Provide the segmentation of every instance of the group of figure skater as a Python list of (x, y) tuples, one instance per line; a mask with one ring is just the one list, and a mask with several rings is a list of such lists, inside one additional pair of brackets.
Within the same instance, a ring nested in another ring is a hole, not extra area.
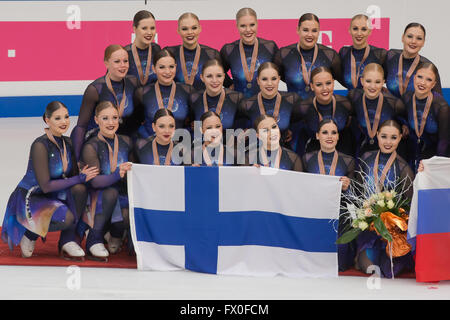
[[(93, 259), (105, 260), (126, 246), (131, 255), (134, 251), (130, 237), (126, 175), (134, 163), (157, 165), (184, 165), (205, 166), (238, 165), (268, 166), (286, 170), (339, 176), (345, 193), (352, 182), (376, 176), (380, 189), (389, 182), (407, 177), (410, 182), (408, 197), (412, 196), (412, 182), (417, 171), (422, 169), (421, 160), (436, 156), (449, 156), (449, 133), (450, 109), (442, 94), (439, 74), (436, 66), (420, 54), (426, 38), (425, 28), (417, 23), (408, 24), (402, 36), (403, 48), (387, 50), (368, 45), (372, 29), (369, 17), (362, 15), (354, 16), (348, 29), (354, 44), (342, 48), (339, 52), (318, 43), (321, 23), (316, 15), (308, 12), (300, 17), (297, 29), (299, 42), (279, 49), (276, 42), (258, 37), (257, 13), (252, 8), (241, 8), (236, 15), (236, 25), (241, 38), (225, 45), (219, 51), (198, 42), (202, 30), (200, 20), (194, 13), (183, 13), (178, 20), (178, 31), (182, 44), (163, 48), (155, 43), (156, 23), (154, 15), (146, 10), (137, 12), (133, 20), (134, 42), (126, 46), (112, 44), (104, 50), (104, 64), (108, 72), (88, 85), (84, 93), (77, 122), (69, 137), (63, 135), (69, 130), (69, 112), (62, 101), (54, 101), (47, 105), (43, 118), (48, 127), (32, 144), (26, 173), (9, 199), (2, 227), (2, 239), (12, 247), (20, 245), (22, 257), (31, 258), (38, 237), (45, 238), (48, 232), (61, 231), (58, 247), (60, 254), (67, 259), (83, 259), (85, 255)], [(380, 260), (378, 255), (386, 255), (379, 235), (369, 240), (338, 246), (340, 271), (353, 267), (366, 271), (366, 267)], [(183, 162), (175, 161), (180, 156), (174, 136), (175, 130), (184, 129), (191, 133), (195, 131), (194, 123), (199, 123), (198, 129), (203, 137), (199, 143), (189, 142), (193, 150), (182, 156)], [(225, 129), (242, 129), (243, 135), (233, 137), (233, 142), (243, 141), (245, 152), (244, 163), (224, 161), (229, 153), (235, 161), (236, 144), (229, 144), (224, 135)], [(414, 261), (411, 254), (397, 262), (396, 273), (413, 268)], [(335, 80), (348, 89), (348, 96), (334, 94)], [(244, 135), (252, 129), (256, 132), (257, 144)], [(287, 84), (287, 92), (279, 91), (280, 80)], [(383, 276), (392, 276), (389, 268), (382, 268)], [(201, 155), (199, 162), (192, 159), (195, 152)], [(249, 156), (255, 149), (257, 157)]]

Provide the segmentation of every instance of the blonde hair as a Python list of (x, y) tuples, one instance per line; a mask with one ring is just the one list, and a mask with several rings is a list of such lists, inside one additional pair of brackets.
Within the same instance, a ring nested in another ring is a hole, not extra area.
[(181, 21), (187, 18), (193, 18), (199, 22), (199, 19), (197, 15), (191, 12), (186, 12), (182, 14), (178, 19), (178, 25), (179, 25)]
[(257, 18), (257, 14), (255, 10), (251, 8), (245, 7), (246, 8), (241, 8), (236, 14), (236, 21), (240, 21), (239, 20), (241, 17), (249, 15), (255, 17), (256, 20)]
[(122, 46), (118, 44), (111, 44), (105, 49), (104, 56), (104, 61), (108, 61), (112, 54), (117, 51), (120, 50), (124, 50), (126, 53), (126, 51), (123, 46)]
[(376, 63), (370, 63), (365, 67), (363, 72), (362, 77), (363, 78), (365, 77), (366, 73), (373, 71), (378, 72), (382, 74), (384, 80), (385, 74), (383, 67), (380, 64)]

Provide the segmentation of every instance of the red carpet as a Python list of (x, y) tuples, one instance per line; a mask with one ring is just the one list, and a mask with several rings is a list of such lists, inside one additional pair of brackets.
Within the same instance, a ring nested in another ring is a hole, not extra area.
[[(125, 247), (120, 253), (114, 255), (110, 255), (107, 262), (97, 261), (93, 261), (85, 258), (85, 261), (68, 261), (58, 256), (57, 244), (59, 237), (59, 232), (50, 232), (47, 237), (45, 243), (40, 239), (37, 240), (35, 249), (31, 258), (22, 258), (21, 251), (19, 246), (15, 247), (13, 251), (10, 250), (7, 244), (0, 240), (0, 265), (38, 266), (67, 266), (76, 265), (80, 267), (116, 268), (137, 268), (136, 257), (134, 256), (129, 256)], [(84, 249), (84, 241), (82, 246)]]
[[(86, 259), (82, 262), (65, 260), (59, 257), (57, 249), (57, 242), (59, 238), (59, 232), (52, 232), (48, 234), (45, 244), (38, 238), (32, 258), (22, 258), (21, 256), (20, 247), (15, 247), (13, 252), (10, 251), (8, 245), (1, 241), (0, 242), (0, 265), (38, 266), (65, 266), (76, 265), (82, 267), (115, 268), (127, 268), (136, 269), (137, 265), (135, 256), (129, 256), (125, 247), (120, 253), (114, 255), (110, 255), (108, 262), (102, 262)], [(344, 272), (339, 272), (339, 276), (357, 276), (368, 277), (372, 275), (362, 273), (354, 269), (351, 269)], [(400, 278), (415, 278), (415, 273), (405, 273), (397, 277)]]

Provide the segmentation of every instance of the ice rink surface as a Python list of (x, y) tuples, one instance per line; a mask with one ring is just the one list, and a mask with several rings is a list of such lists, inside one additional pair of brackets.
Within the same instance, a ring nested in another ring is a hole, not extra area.
[[(450, 281), (435, 283), (418, 283), (413, 279), (383, 279), (372, 277), (342, 277), (334, 279), (304, 279), (281, 277), (265, 278), (230, 276), (220, 276), (183, 271), (171, 272), (151, 272), (132, 269), (92, 268), (40, 267), (0, 266), (0, 299), (7, 300), (29, 299), (60, 300), (136, 300), (311, 300), (388, 300), (392, 299), (411, 300), (450, 300)], [(34, 139), (43, 134), (44, 123), (41, 118), (0, 118), (0, 163), (1, 167), (0, 180), (0, 218), (2, 222), (8, 197), (25, 173), (30, 145)], [(71, 126), (69, 133), (76, 122), (76, 117), (71, 117)]]

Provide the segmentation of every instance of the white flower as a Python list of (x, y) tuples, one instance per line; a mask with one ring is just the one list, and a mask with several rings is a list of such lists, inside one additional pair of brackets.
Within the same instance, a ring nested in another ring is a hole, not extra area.
[(370, 207), (370, 202), (366, 200), (363, 202), (363, 208), (367, 209), (368, 208)]
[(360, 221), (358, 224), (358, 228), (364, 231), (364, 230), (368, 228), (368, 224), (364, 221)]
[(357, 209), (357, 215), (358, 219), (364, 219), (365, 217), (365, 213), (363, 209)]
[(379, 200), (378, 202), (377, 200), (377, 205), (381, 207), (385, 207), (385, 203), (384, 200)]
[(354, 219), (358, 218), (357, 217), (356, 212), (356, 208), (354, 204), (347, 203), (347, 209), (349, 213), (351, 218)]
[(358, 228), (359, 222), (361, 221), (357, 220), (353, 220), (352, 225), (353, 228)]
[(379, 193), (377, 197), (379, 201), (380, 200), (384, 200), (384, 193)]
[(392, 209), (395, 205), (393, 201), (391, 200), (390, 199), (387, 203), (387, 205), (388, 209)]
[(387, 200), (392, 200), (393, 197), (391, 192), (386, 191), (385, 194), (386, 201)]
[(373, 216), (373, 213), (371, 208), (367, 208), (365, 211), (365, 213), (364, 211), (366, 217), (370, 217)]

